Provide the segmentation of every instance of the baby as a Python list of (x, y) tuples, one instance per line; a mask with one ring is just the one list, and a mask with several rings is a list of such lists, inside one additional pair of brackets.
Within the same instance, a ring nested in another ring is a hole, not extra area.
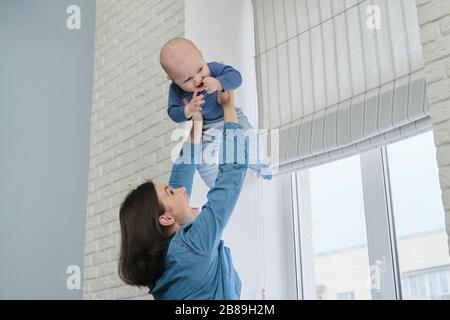
[[(202, 150), (208, 150), (208, 145), (215, 142), (209, 135), (213, 128), (221, 132), (223, 125), (223, 109), (217, 101), (217, 92), (222, 91), (229, 91), (237, 89), (243, 83), (240, 73), (232, 67), (216, 62), (206, 63), (200, 50), (190, 40), (178, 37), (170, 40), (162, 47), (160, 54), (160, 64), (172, 82), (169, 89), (168, 114), (171, 119), (178, 123), (189, 121), (196, 112), (201, 111), (204, 121), (203, 127)], [(200, 175), (210, 189), (214, 185), (218, 170), (218, 164), (202, 163), (196, 166)], [(272, 173), (269, 167), (259, 162), (253, 163), (249, 161), (249, 168), (255, 171), (257, 175), (267, 179), (271, 179)], [(244, 130), (253, 129), (240, 108), (236, 108), (238, 119)]]

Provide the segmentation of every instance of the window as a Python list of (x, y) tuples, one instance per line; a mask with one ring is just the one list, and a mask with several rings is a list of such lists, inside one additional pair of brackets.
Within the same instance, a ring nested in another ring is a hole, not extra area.
[(309, 225), (309, 239), (304, 241), (303, 252), (314, 259), (310, 261), (309, 274), (304, 276), (304, 281), (308, 281), (312, 292), (304, 292), (308, 298), (324, 300), (340, 298), (345, 299), (355, 299), (370, 299), (369, 275), (368, 271), (369, 265), (361, 175), (359, 163), (359, 156), (356, 156), (313, 168), (300, 175), (298, 187), (303, 216), (302, 223)]
[(292, 175), (294, 200), (294, 217), (298, 216), (296, 237), (297, 247), (297, 282), (301, 285), (300, 299), (450, 299), (450, 262), (442, 201), (432, 131), (399, 142), (355, 156), (298, 172)]
[(435, 151), (432, 131), (388, 146), (387, 151), (392, 199), (400, 270), (402, 277), (403, 299), (440, 299), (448, 293), (446, 276), (447, 270), (436, 272), (426, 271), (414, 272), (418, 270), (432, 270), (450, 264), (450, 259), (448, 254), (447, 235), (445, 229), (445, 213), (442, 205)]

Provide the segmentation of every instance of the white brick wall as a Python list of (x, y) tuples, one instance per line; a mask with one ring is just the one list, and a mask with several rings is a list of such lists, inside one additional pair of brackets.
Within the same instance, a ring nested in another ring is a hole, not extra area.
[(124, 285), (118, 277), (117, 266), (120, 239), (118, 215), (119, 206), (130, 189), (148, 179), (164, 182), (168, 181), (170, 166), (170, 150), (174, 144), (170, 140), (171, 131), (176, 127), (166, 114), (168, 84), (159, 65), (159, 51), (164, 42), (173, 37), (184, 35), (184, 0), (96, 0), (96, 26), (93, 105), (92, 116), (88, 206), (87, 215), (84, 280), (84, 299), (107, 299), (150, 298), (146, 290), (140, 290)]
[[(167, 89), (168, 84), (159, 66), (159, 51), (163, 43), (171, 37), (184, 34), (184, 0), (97, 0), (93, 111), (92, 116), (88, 206), (87, 215), (84, 280), (84, 299), (114, 299), (149, 298), (146, 290), (139, 290), (123, 284), (117, 276), (117, 262), (120, 238), (118, 216), (119, 205), (128, 191), (148, 178), (163, 182), (168, 180), (170, 167), (170, 149), (175, 144), (170, 141), (170, 133), (176, 127), (166, 115)], [(450, 235), (450, 0), (416, 0), (430, 101), (443, 201), (445, 206), (447, 230)]]
[(434, 136), (437, 152), (437, 157), (440, 174), (440, 181), (441, 185), (443, 202), (446, 213), (446, 222), (447, 234), (450, 234), (450, 0), (416, 0), (418, 12), (418, 18), (420, 26), (427, 83), (428, 85), (428, 96), (431, 107), (431, 115), (433, 124)]

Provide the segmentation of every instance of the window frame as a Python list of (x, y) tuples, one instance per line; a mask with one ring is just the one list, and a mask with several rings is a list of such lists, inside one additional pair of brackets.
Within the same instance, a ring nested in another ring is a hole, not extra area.
[[(372, 300), (403, 300), (402, 287), (395, 226), (390, 182), (389, 167), (387, 156), (387, 146), (383, 146), (359, 154), (363, 189), (367, 243), (369, 258), (369, 267), (368, 274), (370, 278)], [(314, 274), (314, 261), (312, 251), (312, 236), (311, 231), (312, 227), (309, 195), (301, 193), (302, 183), (309, 183), (309, 169), (291, 173), (292, 216), (294, 229), (295, 249), (294, 254), (296, 265), (297, 298), (307, 300), (316, 298)], [(417, 134), (424, 134), (432, 130), (428, 130)], [(413, 136), (406, 139), (415, 138)], [(306, 187), (307, 192), (311, 192)]]
[(402, 295), (401, 290), (401, 283), (395, 227), (390, 184), (389, 169), (387, 158), (387, 151), (386, 147), (382, 147), (360, 154), (360, 161), (363, 186), (363, 191), (365, 214), (369, 259), (371, 287), (372, 299), (376, 300), (397, 299), (401, 299)]

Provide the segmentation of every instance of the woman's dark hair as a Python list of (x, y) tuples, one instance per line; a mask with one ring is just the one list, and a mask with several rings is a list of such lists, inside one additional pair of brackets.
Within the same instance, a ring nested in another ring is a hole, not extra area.
[(120, 209), (121, 243), (120, 254), (118, 268), (120, 278), (127, 284), (135, 286), (145, 286), (153, 288), (157, 279), (163, 274), (165, 266), (164, 262), (166, 253), (170, 238), (165, 232), (164, 227), (160, 225), (159, 218), (165, 211), (158, 199), (155, 187), (152, 181), (147, 181), (139, 186), (128, 194), (121, 205)]

